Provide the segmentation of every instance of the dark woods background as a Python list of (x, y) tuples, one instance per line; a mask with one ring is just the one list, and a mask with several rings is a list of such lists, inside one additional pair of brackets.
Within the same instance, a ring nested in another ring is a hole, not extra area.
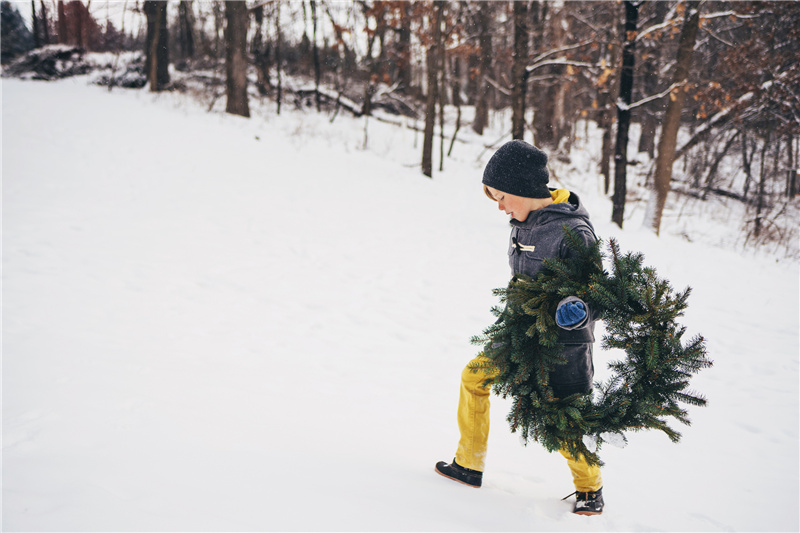
[[(390, 121), (392, 117), (412, 117), (423, 133), (421, 171), (431, 178), (463, 128), (482, 136), (492, 120), (507, 120), (507, 137), (484, 139), (487, 148), (511, 137), (525, 139), (550, 151), (553, 157), (567, 158), (574, 140), (588, 120), (597, 124), (603, 151), (597, 155), (604, 191), (613, 198), (612, 220), (623, 225), (631, 165), (649, 164), (645, 185), (651, 192), (647, 222), (657, 234), (668, 192), (704, 199), (715, 197), (747, 205), (748, 219), (741, 222), (749, 241), (795, 239), (796, 208), (800, 105), (800, 2), (649, 1), (555, 2), (541, 1), (385, 1), (275, 0), (242, 2), (138, 1), (119, 2), (32, 0), (28, 2), (2, 2), (2, 60), (5, 74), (52, 79), (60, 74), (45, 67), (48, 54), (107, 52), (116, 59), (105, 84), (159, 90), (199, 90), (212, 102), (225, 97), (227, 112), (249, 117), (251, 98), (271, 100), (278, 115), (284, 105), (309, 107), (335, 116), (340, 112)], [(137, 59), (124, 64), (117, 59), (126, 51), (135, 51)], [(628, 136), (632, 125), (638, 127), (635, 147)]]

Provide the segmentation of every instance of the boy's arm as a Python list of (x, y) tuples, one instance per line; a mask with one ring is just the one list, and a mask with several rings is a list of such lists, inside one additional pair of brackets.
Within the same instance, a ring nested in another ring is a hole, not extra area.
[(581, 299), (575, 296), (570, 296), (565, 298), (558, 304), (556, 312), (556, 322), (559, 327), (566, 330), (574, 330), (584, 328), (590, 321), (590, 310), (587, 304)]
[[(556, 322), (559, 327), (566, 330), (574, 330), (584, 328), (592, 321), (590, 308), (584, 301), (575, 296), (571, 296), (564, 299), (558, 304), (556, 312)], [(562, 257), (568, 260), (578, 260), (580, 257), (579, 253), (570, 246), (565, 239), (562, 243), (560, 252)], [(593, 233), (587, 230), (575, 229), (576, 234), (582, 238), (585, 245), (589, 246), (595, 243), (596, 239)]]

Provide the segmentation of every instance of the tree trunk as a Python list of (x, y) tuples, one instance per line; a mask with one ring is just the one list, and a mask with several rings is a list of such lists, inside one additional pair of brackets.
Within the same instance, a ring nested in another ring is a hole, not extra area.
[(39, 21), (36, 12), (35, 4), (35, 0), (31, 0), (32, 24), (32, 30), (34, 42), (34, 48), (40, 48), (42, 45), (39, 28)]
[(737, 131), (729, 138), (722, 150), (716, 154), (707, 174), (704, 188), (701, 199), (705, 201), (714, 184), (714, 180), (718, 167), (722, 160), (726, 155), (735, 140), (740, 133)]
[(215, 70), (219, 63), (221, 46), (219, 36), (221, 31), (223, 31), (223, 23), (224, 15), (222, 6), (224, 2), (218, 0), (213, 2), (213, 7), (212, 5), (214, 20), (214, 48)]
[(755, 151), (755, 145), (748, 156), (747, 132), (743, 130), (742, 132), (742, 167), (745, 174), (745, 181), (743, 187), (742, 199), (746, 202), (750, 185), (752, 179), (752, 161)]
[(227, 80), (226, 85), (227, 99), (226, 112), (246, 117), (250, 116), (247, 91), (247, 68), (248, 64), (246, 52), (249, 15), (246, 2), (225, 2), (225, 11), (226, 25), (225, 30), (226, 52), (226, 74)]
[[(564, 107), (563, 102), (564, 94), (562, 89), (566, 82), (564, 78), (566, 71), (564, 66), (556, 64), (545, 68), (543, 73), (553, 81), (545, 81), (536, 89), (537, 97), (537, 104), (534, 116), (534, 126), (536, 134), (537, 146), (550, 147), (553, 151), (558, 148), (561, 134), (559, 124), (563, 122)], [(544, 23), (550, 30), (542, 35), (548, 40), (542, 42), (543, 50), (556, 49), (566, 44), (566, 32), (561, 23), (549, 24)], [(557, 8), (553, 15), (554, 20), (559, 18)], [(546, 16), (541, 19), (546, 22)], [(542, 52), (541, 48), (536, 52)], [(545, 1), (545, 6), (549, 5)]]
[(788, 140), (787, 149), (788, 147), (787, 156), (787, 177), (786, 196), (790, 198), (794, 197), (797, 193), (797, 178), (798, 172), (797, 167), (795, 164), (795, 137), (791, 134)]
[(620, 76), (620, 91), (617, 108), (617, 134), (615, 154), (614, 177), (614, 185), (612, 221), (622, 228), (624, 219), (624, 212), (627, 190), (627, 154), (631, 111), (630, 106), (632, 98), (634, 77), (635, 51), (639, 3), (626, 0), (624, 4), (625, 10), (624, 42), (622, 52), (622, 62)]
[(407, 94), (411, 94), (413, 80), (412, 76), (411, 55), (411, 15), (410, 10), (412, 6), (410, 2), (404, 2), (402, 6), (402, 12), (398, 37), (397, 79), (399, 83), (399, 89)]
[(663, 211), (670, 188), (676, 143), (681, 120), (681, 114), (686, 96), (686, 89), (685, 84), (688, 80), (689, 72), (700, 19), (699, 8), (701, 2), (697, 0), (686, 1), (685, 12), (685, 17), (680, 36), (673, 84), (679, 84), (671, 91), (669, 103), (664, 117), (661, 135), (659, 140), (654, 179), (654, 188), (648, 208), (648, 220), (644, 221), (658, 236), (660, 228)]
[(452, 154), (454, 143), (461, 126), (461, 118), (462, 114), (461, 107), (461, 87), (460, 83), (461, 69), (461, 58), (457, 55), (453, 60), (453, 70), (451, 78), (452, 101), (457, 113), (455, 126), (448, 150), (448, 157)]
[(192, 5), (191, 0), (181, 0), (179, 4), (179, 17), (180, 45), (181, 53), (184, 60), (193, 58), (195, 53), (194, 24), (194, 19), (192, 13)]
[(513, 3), (514, 39), (512, 74), (512, 139), (524, 139), (525, 119), (525, 104), (527, 80), (527, 70), (529, 33), (528, 28), (528, 6), (527, 1), (518, 1)]
[(251, 47), (251, 52), (253, 56), (256, 75), (256, 87), (260, 95), (267, 96), (270, 85), (269, 70), (269, 46), (263, 41), (264, 6), (258, 6), (253, 9), (256, 26)]
[[(439, 105), (440, 143), (440, 160), (439, 171), (443, 173), (444, 167), (445, 124), (445, 119), (444, 115), (447, 98), (446, 89), (446, 68), (447, 64), (446, 59), (446, 51), (442, 37), (440, 36), (438, 47), (438, 54), (439, 58), (438, 65), (439, 77), (437, 91), (437, 98)], [(444, 11), (444, 3), (441, 10)], [(441, 18), (444, 19), (444, 13)]]
[(432, 158), (434, 131), (436, 116), (436, 108), (438, 68), (438, 60), (441, 37), (441, 25), (445, 1), (441, 0), (434, 1), (435, 14), (432, 31), (431, 44), (428, 49), (426, 57), (427, 69), (427, 91), (425, 125), (424, 132), (422, 162), (421, 166), (423, 174), (432, 178)]
[(40, 17), (43, 35), (43, 44), (47, 45), (51, 43), (51, 39), (49, 31), (49, 25), (47, 9), (44, 0), (41, 0), (40, 5)]
[(487, 78), (490, 72), (492, 57), (492, 37), (490, 29), (490, 10), (491, 2), (481, 2), (479, 5), (479, 29), (480, 55), (479, 72), (477, 82), (477, 92), (475, 100), (475, 118), (472, 126), (474, 131), (481, 135), (488, 122), (488, 99), (490, 86)]
[(57, 7), (57, 22), (58, 44), (67, 44), (68, 38), (67, 22), (66, 18), (65, 7), (63, 0), (59, 0)]
[(753, 234), (757, 239), (760, 235), (762, 227), (762, 214), (764, 207), (765, 184), (767, 175), (766, 164), (767, 153), (770, 142), (771, 125), (769, 123), (766, 132), (766, 138), (761, 152), (760, 171), (760, 176), (756, 206), (756, 214)]
[(310, 0), (310, 4), (312, 20), (312, 39), (313, 61), (315, 85), (315, 100), (317, 111), (321, 112), (321, 97), (319, 91), (321, 76), (321, 69), (318, 45), (317, 42), (317, 24), (318, 20), (317, 13), (316, 0)]
[(159, 91), (165, 88), (170, 82), (168, 67), (169, 61), (167, 19), (167, 0), (145, 1), (143, 6), (147, 21), (147, 31), (145, 45), (146, 59), (145, 70), (151, 91)]
[(611, 111), (611, 95), (608, 90), (604, 90), (598, 97), (598, 106), (600, 110), (598, 121), (599, 125), (603, 132), (601, 153), (600, 170), (603, 177), (604, 187), (604, 194), (608, 194), (610, 187), (611, 175), (610, 170), (613, 151), (612, 133), (613, 123), (613, 114)]
[[(659, 124), (658, 117), (663, 111), (663, 100), (659, 99), (639, 108), (639, 119), (641, 126), (641, 133), (638, 146), (638, 153), (647, 153), (651, 159), (655, 157), (655, 146), (656, 132)], [(661, 58), (663, 46), (656, 42), (648, 42), (643, 52), (640, 51), (639, 58), (640, 67), (637, 69), (641, 76), (642, 93), (646, 95), (656, 94), (658, 90), (658, 67), (663, 64)], [(652, 24), (662, 23), (669, 11), (670, 4), (666, 2), (652, 2), (648, 5), (654, 9)]]
[(275, 24), (276, 28), (275, 51), (276, 78), (277, 84), (276, 104), (277, 114), (280, 115), (282, 100), (282, 80), (281, 63), (282, 59), (281, 52), (281, 46), (282, 34), (280, 21), (281, 17), (281, 0), (277, 0), (276, 5), (276, 11)]
[[(655, 154), (655, 140), (658, 123), (657, 117), (650, 105), (642, 107), (640, 116), (641, 132), (638, 147), (638, 153), (647, 153), (651, 159)], [(641, 67), (643, 91), (647, 95), (656, 93), (657, 74), (656, 70), (657, 66), (656, 61), (651, 58), (641, 62)]]
[(157, 3), (159, 4), (159, 13), (160, 19), (157, 45), (157, 77), (159, 90), (168, 86), (170, 82), (169, 69), (169, 42), (168, 33), (167, 10), (167, 1), (165, 0)]

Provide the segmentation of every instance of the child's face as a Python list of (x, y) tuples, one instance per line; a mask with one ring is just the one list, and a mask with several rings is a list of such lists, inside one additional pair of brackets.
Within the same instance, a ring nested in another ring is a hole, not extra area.
[(532, 210), (534, 210), (534, 202), (529, 198), (517, 196), (497, 190), (491, 187), (486, 188), (498, 203), (498, 208), (503, 211), (514, 219), (523, 222), (525, 221)]

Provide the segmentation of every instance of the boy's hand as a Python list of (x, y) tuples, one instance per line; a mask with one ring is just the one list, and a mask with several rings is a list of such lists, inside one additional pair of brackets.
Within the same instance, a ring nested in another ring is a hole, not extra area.
[(570, 301), (559, 306), (556, 312), (556, 323), (562, 327), (568, 327), (576, 325), (580, 323), (585, 319), (587, 315), (584, 303), (580, 301)]

